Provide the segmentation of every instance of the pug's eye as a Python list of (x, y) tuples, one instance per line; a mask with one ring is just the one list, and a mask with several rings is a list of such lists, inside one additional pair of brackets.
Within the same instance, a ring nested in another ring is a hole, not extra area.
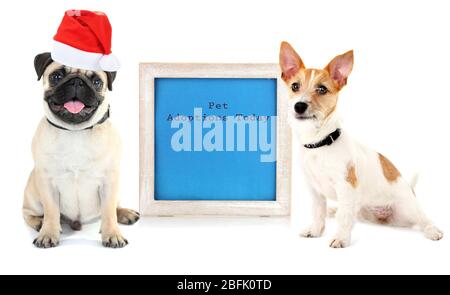
[(52, 72), (54, 73), (50, 74), (49, 79), (50, 84), (53, 86), (60, 82), (64, 76), (64, 72), (59, 70), (60, 71)]
[(94, 86), (97, 90), (101, 89), (102, 85), (103, 87), (103, 83), (102, 81), (99, 77), (95, 77), (92, 81), (92, 82)]
[(300, 88), (300, 84), (298, 82), (294, 82), (291, 86), (292, 91), (294, 92), (298, 92)]
[(326, 87), (323, 85), (319, 85), (316, 89), (317, 94), (322, 95), (324, 95), (328, 93), (328, 91), (327, 87)]

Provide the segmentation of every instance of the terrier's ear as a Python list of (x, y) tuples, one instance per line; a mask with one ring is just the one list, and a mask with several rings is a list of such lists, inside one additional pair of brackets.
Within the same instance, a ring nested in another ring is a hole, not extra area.
[(110, 91), (112, 91), (112, 85), (116, 77), (117, 72), (105, 72), (107, 76), (107, 81), (108, 79), (107, 83), (108, 89)]
[(293, 77), (301, 69), (305, 68), (305, 67), (300, 57), (293, 48), (288, 42), (283, 41), (280, 46), (279, 63), (281, 68), (282, 74), (282, 79), (286, 81)]
[(324, 68), (329, 73), (331, 78), (336, 82), (340, 89), (346, 85), (348, 76), (349, 76), (352, 70), (354, 60), (353, 49), (343, 54), (337, 56)]
[(34, 62), (34, 66), (38, 77), (38, 81), (40, 80), (45, 70), (53, 61), (49, 52), (45, 52), (40, 54), (39, 54), (35, 57)]

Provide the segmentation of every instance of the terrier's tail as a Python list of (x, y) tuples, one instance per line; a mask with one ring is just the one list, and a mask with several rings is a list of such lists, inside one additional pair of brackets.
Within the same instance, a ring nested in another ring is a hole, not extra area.
[(419, 174), (417, 171), (413, 176), (410, 181), (410, 185), (412, 189), (416, 189), (415, 188), (419, 179)]

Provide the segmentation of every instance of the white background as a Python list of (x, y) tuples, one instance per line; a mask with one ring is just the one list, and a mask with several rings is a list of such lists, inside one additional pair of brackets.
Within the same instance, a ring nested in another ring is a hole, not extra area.
[[(450, 273), (450, 226), (448, 213), (450, 202), (448, 174), (450, 162), (449, 147), (450, 67), (448, 35), (450, 24), (448, 1), (254, 1), (66, 1), (12, 1), (3, 5), (0, 20), (1, 39), (0, 54), (1, 111), (0, 180), (0, 273), (60, 273), (241, 274)], [(351, 49), (355, 49), (355, 66), (347, 87), (341, 94), (340, 111), (347, 129), (360, 141), (387, 155), (407, 178), (418, 170), (421, 176), (416, 193), (427, 213), (448, 235), (440, 242), (427, 241), (419, 232), (357, 223), (353, 233), (353, 243), (350, 248), (337, 250), (327, 248), (336, 224), (331, 219), (323, 238), (311, 240), (298, 238), (299, 229), (309, 221), (309, 196), (298, 167), (294, 165), (292, 217), (283, 219), (257, 218), (148, 218), (131, 227), (121, 227), (131, 245), (121, 250), (105, 249), (100, 246), (97, 224), (87, 225), (82, 232), (73, 233), (66, 228), (59, 248), (45, 250), (35, 249), (31, 242), (36, 234), (26, 227), (21, 216), (23, 189), (32, 166), (30, 144), (35, 129), (43, 114), (41, 81), (37, 83), (32, 61), (36, 54), (51, 49), (52, 39), (65, 10), (74, 8), (106, 11), (113, 26), (113, 50), (122, 62), (112, 94), (112, 117), (121, 132), (124, 144), (121, 196), (123, 205), (138, 208), (138, 63), (142, 61), (165, 62), (278, 62), (279, 41), (287, 40), (294, 46), (308, 67), (323, 67), (336, 55)]]

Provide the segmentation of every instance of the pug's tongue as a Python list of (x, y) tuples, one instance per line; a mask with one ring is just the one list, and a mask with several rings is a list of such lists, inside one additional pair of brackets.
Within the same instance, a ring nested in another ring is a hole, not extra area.
[(64, 104), (64, 108), (71, 113), (76, 114), (80, 112), (85, 106), (81, 101), (77, 100), (73, 100), (69, 101)]

